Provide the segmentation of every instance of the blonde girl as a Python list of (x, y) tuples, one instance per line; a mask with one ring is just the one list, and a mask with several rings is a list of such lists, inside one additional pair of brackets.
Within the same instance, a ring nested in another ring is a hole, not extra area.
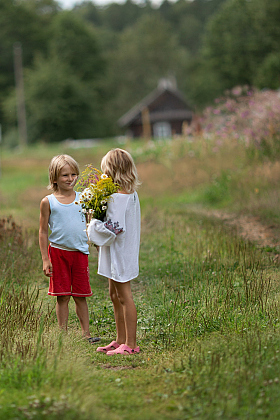
[(130, 282), (139, 275), (139, 254), (141, 217), (139, 200), (136, 190), (139, 184), (136, 167), (131, 156), (127, 151), (118, 148), (110, 151), (104, 156), (101, 162), (101, 168), (104, 173), (112, 178), (119, 187), (119, 191), (113, 195), (108, 205), (105, 222), (93, 219), (88, 228), (89, 240), (99, 247), (98, 274), (108, 278), (109, 284), (109, 293), (113, 304), (116, 327), (116, 339), (104, 347), (98, 347), (97, 351), (108, 355), (121, 354), (132, 354), (139, 353), (140, 349), (136, 342), (137, 313), (131, 290)]

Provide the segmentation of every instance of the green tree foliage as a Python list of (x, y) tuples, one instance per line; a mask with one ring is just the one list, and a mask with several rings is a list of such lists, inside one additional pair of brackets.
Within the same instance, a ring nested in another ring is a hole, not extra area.
[[(47, 50), (36, 58), (35, 64), (26, 72), (25, 91), (29, 141), (43, 140), (47, 142), (62, 140), (66, 138), (76, 138), (97, 136), (103, 133), (102, 98), (102, 90), (99, 83), (100, 77), (104, 68), (104, 62), (101, 58), (94, 29), (85, 23), (71, 12), (61, 12), (53, 17), (49, 30), (50, 37)], [(7, 121), (13, 119), (14, 111), (14, 92), (4, 103)]]
[[(228, 0), (194, 0), (192, 1), (188, 1), (185, 3), (189, 4), (190, 10), (193, 15), (197, 17), (198, 17), (199, 20), (205, 24), (213, 14), (214, 16), (220, 8), (222, 4), (223, 4)], [(178, 1), (183, 2), (183, 0)]]
[[(152, 7), (149, 1), (134, 5), (130, 0), (123, 4), (116, 4), (103, 8), (97, 8), (88, 2), (83, 3), (74, 10), (79, 13), (86, 19), (90, 20), (93, 15), (95, 24), (98, 28), (100, 42), (104, 47), (108, 63), (107, 84), (109, 101), (105, 111), (111, 114), (110, 121), (115, 121), (114, 114), (118, 116), (156, 87), (159, 78), (171, 74), (176, 76), (179, 88), (183, 90), (187, 98), (194, 103), (199, 99), (198, 104), (204, 103), (213, 98), (214, 91), (219, 91), (213, 83), (213, 76), (210, 82), (204, 81), (202, 72), (199, 65), (201, 61), (198, 56), (205, 27), (205, 23), (209, 16), (215, 13), (225, 0), (196, 0), (192, 1), (180, 0), (173, 2), (165, 0), (158, 9)], [(201, 81), (205, 88), (198, 92), (193, 90), (192, 79), (201, 73)], [(160, 53), (164, 58), (164, 66), (157, 58)], [(165, 38), (161, 43), (158, 37), (165, 31)], [(147, 37), (154, 38), (154, 43), (146, 42)], [(153, 23), (157, 20), (163, 22), (160, 27)], [(147, 19), (146, 28), (142, 23)], [(212, 86), (211, 93), (207, 90)]]
[(112, 3), (105, 7), (96, 6), (91, 2), (87, 0), (78, 5), (74, 8), (74, 12), (93, 24), (99, 28), (102, 28), (114, 33), (120, 33), (136, 24), (139, 19), (146, 15), (152, 16), (160, 14), (171, 26), (173, 30), (177, 35), (182, 46), (193, 52), (197, 52), (201, 44), (202, 36), (204, 32), (206, 22), (212, 14), (216, 13), (220, 6), (225, 0), (179, 0), (175, 2), (164, 0), (158, 8), (155, 8), (149, 0), (137, 4), (130, 0), (126, 0), (124, 4)]
[[(22, 1), (0, 0), (0, 5), (0, 95), (0, 104), (1, 104), (8, 93), (11, 86), (14, 86), (14, 76), (13, 47), (14, 43), (19, 42), (22, 44), (23, 52), (23, 62), (24, 66), (30, 66), (35, 56), (38, 51), (46, 51), (47, 47), (47, 28), (51, 19), (58, 10), (57, 4), (53, 0)], [(0, 105), (0, 118), (2, 117), (2, 109)]]
[(211, 15), (216, 12), (216, 11), (225, 0), (196, 0), (192, 1), (178, 0), (177, 2), (173, 3), (167, 0), (164, 0), (160, 6), (159, 11), (162, 15), (172, 26), (175, 33), (177, 33), (181, 44), (194, 54), (198, 52), (201, 45), (202, 38), (205, 28), (205, 24)]
[(113, 3), (111, 4), (103, 10), (103, 25), (106, 27), (111, 29), (116, 32), (120, 32), (127, 28), (131, 26), (144, 15), (149, 14), (153, 11), (150, 3), (148, 2), (144, 4), (144, 7), (139, 6), (135, 3), (130, 0), (126, 0), (125, 4), (121, 4)]
[(210, 21), (207, 33), (205, 39), (205, 56), (209, 61), (214, 72), (221, 76), (222, 87), (229, 87), (236, 84), (250, 84), (250, 80), (252, 72), (254, 49), (254, 30), (252, 26), (252, 18), (247, 0), (229, 0), (222, 8), (221, 12)]
[(278, 89), (280, 86), (280, 53), (273, 52), (265, 56), (263, 63), (259, 67), (254, 77), (254, 84), (260, 88), (266, 88), (268, 87), (272, 89)]
[(256, 0), (254, 11), (255, 13), (255, 29), (260, 35), (260, 44), (258, 44), (263, 46), (259, 53), (260, 57), (262, 54), (262, 59), (259, 60), (259, 65), (253, 75), (253, 84), (261, 88), (266, 87), (276, 89), (280, 87), (280, 10), (280, 2), (277, 0), (273, 0), (266, 2), (263, 0)]
[(218, 14), (210, 20), (204, 41), (204, 58), (211, 70), (221, 80), (221, 90), (225, 88), (230, 88), (238, 84), (247, 84), (252, 85), (256, 83), (263, 87), (279, 87), (279, 76), (277, 83), (275, 80), (279, 60), (280, 30), (279, 32), (280, 14), (280, 4), (278, 0), (271, 0), (269, 3), (264, 0), (246, 1), (248, 0), (228, 0), (223, 6)]
[(54, 18), (50, 29), (51, 37), (49, 45), (50, 55), (59, 57), (61, 61), (68, 64), (76, 75), (83, 81), (91, 81), (96, 79), (102, 73), (104, 66), (101, 57), (95, 31), (93, 27), (87, 24), (70, 11), (66, 11), (60, 13)]
[(101, 7), (91, 1), (86, 0), (69, 11), (63, 11), (56, 0), (0, 0), (0, 119), (4, 133), (15, 125), (15, 96), (14, 91), (13, 46), (16, 41), (22, 44), (29, 137), (33, 141), (40, 139), (53, 141), (69, 137), (101, 136), (118, 134), (117, 119), (156, 87), (159, 79), (163, 77), (175, 76), (179, 87), (193, 106), (201, 108), (232, 86), (245, 84), (276, 89), (280, 86), (280, 4), (279, 0), (179, 0), (175, 2), (166, 0), (157, 8), (148, 0), (138, 3), (128, 0), (121, 4), (114, 3)]
[(102, 9), (90, 1), (85, 1), (80, 4), (76, 5), (73, 10), (74, 13), (90, 23), (95, 26), (101, 26), (102, 24)]
[(102, 27), (114, 32), (121, 32), (129, 26), (133, 26), (133, 24), (145, 14), (155, 13), (155, 9), (151, 5), (150, 1), (145, 1), (139, 5), (130, 0), (127, 0), (121, 4), (113, 2), (104, 7), (97, 6), (93, 3), (89, 1), (85, 1), (75, 7), (73, 12), (80, 14), (84, 19), (97, 26)]
[(179, 44), (177, 38), (172, 32), (170, 25), (159, 15), (145, 15), (133, 26), (127, 29), (120, 35), (118, 47), (110, 56), (110, 72), (108, 76), (111, 83), (111, 89), (114, 89), (114, 94), (113, 106), (116, 110), (119, 116), (157, 87), (159, 78), (167, 77), (171, 75), (180, 78), (186, 65), (188, 54)]
[(211, 103), (216, 97), (220, 95), (224, 88), (221, 84), (221, 80), (211, 67), (209, 61), (201, 57), (196, 58), (191, 58), (187, 64), (186, 76), (187, 75), (189, 76), (185, 78), (184, 90), (186, 96), (189, 100), (191, 104), (192, 103), (194, 110), (199, 111), (203, 109), (206, 105)]
[(88, 90), (88, 85), (82, 82), (73, 71), (70, 66), (65, 63), (57, 56), (50, 59), (37, 59), (36, 63), (33, 69), (28, 71), (26, 81), (26, 99), (28, 119), (29, 138), (34, 141), (41, 140), (48, 142), (60, 141), (69, 138), (77, 138), (91, 136), (94, 132), (94, 125), (97, 119), (97, 112), (96, 107), (97, 101), (95, 90)]

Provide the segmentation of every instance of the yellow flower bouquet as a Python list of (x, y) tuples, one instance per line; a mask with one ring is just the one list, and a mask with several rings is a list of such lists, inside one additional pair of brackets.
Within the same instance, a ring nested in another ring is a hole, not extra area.
[(82, 173), (77, 183), (77, 190), (80, 191), (79, 200), (77, 203), (82, 207), (82, 213), (85, 215), (87, 224), (90, 223), (91, 219), (95, 218), (103, 221), (106, 214), (107, 206), (112, 194), (117, 192), (119, 188), (118, 185), (113, 182), (112, 178), (103, 173), (89, 164)]

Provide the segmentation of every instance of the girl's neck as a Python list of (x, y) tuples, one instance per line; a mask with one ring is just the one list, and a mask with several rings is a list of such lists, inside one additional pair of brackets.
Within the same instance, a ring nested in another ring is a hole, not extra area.
[(131, 194), (128, 192), (123, 190), (119, 190), (118, 193), (123, 194)]

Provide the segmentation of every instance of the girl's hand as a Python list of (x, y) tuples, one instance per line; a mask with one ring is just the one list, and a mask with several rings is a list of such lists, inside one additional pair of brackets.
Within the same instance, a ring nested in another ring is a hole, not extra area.
[(44, 274), (48, 277), (51, 277), (52, 275), (52, 265), (50, 261), (49, 260), (44, 262), (43, 263), (43, 270)]

